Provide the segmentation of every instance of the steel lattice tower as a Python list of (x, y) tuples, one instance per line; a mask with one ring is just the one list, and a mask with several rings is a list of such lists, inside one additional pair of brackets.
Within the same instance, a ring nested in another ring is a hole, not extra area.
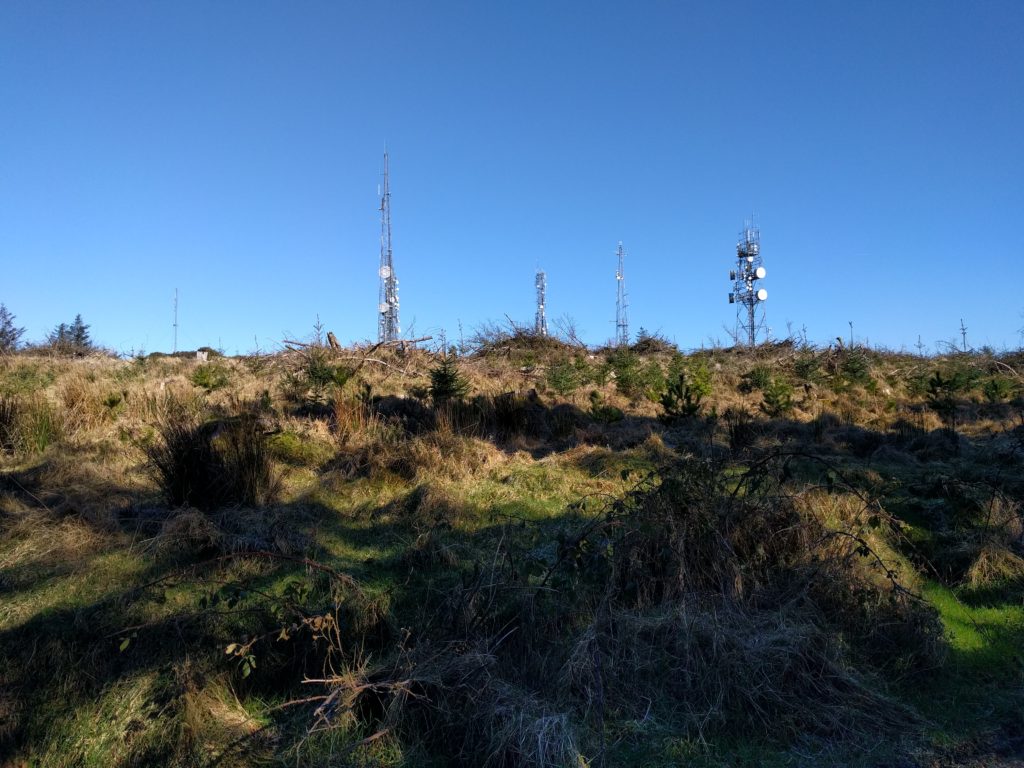
[(617, 289), (616, 312), (616, 342), (618, 346), (629, 346), (629, 340), (628, 319), (624, 272), (624, 258), (625, 254), (621, 240), (618, 245), (617, 254), (618, 264), (616, 274)]
[(757, 287), (759, 281), (767, 275), (760, 254), (759, 229), (750, 223), (745, 224), (736, 247), (737, 253), (737, 268), (730, 271), (730, 279), (733, 283), (733, 290), (729, 295), (729, 302), (737, 305), (736, 314), (735, 339), (737, 343), (745, 342), (751, 347), (756, 345), (759, 333), (764, 338), (766, 326), (764, 303), (769, 295), (765, 289)]
[(535, 284), (536, 290), (536, 303), (535, 326), (534, 331), (537, 336), (548, 336), (548, 328), (546, 316), (546, 273), (539, 269), (536, 274)]
[(391, 237), (391, 221), (388, 154), (385, 149), (384, 158), (384, 175), (380, 206), (381, 216), (381, 244), (379, 274), (380, 280), (378, 310), (378, 342), (389, 342), (397, 340), (400, 334), (398, 288), (398, 281), (394, 271)]

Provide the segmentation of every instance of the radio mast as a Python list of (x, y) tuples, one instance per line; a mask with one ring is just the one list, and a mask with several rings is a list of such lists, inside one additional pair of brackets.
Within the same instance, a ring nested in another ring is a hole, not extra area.
[(729, 293), (729, 304), (736, 304), (736, 313), (735, 340), (737, 344), (746, 343), (752, 347), (756, 345), (758, 333), (762, 334), (762, 341), (766, 333), (766, 324), (764, 306), (768, 293), (766, 289), (757, 287), (759, 280), (765, 278), (766, 272), (760, 254), (759, 229), (751, 222), (745, 224), (736, 247), (737, 255), (737, 268), (730, 271), (730, 279), (733, 283), (733, 291)]
[(629, 345), (629, 336), (627, 308), (624, 273), (624, 250), (621, 240), (618, 245), (617, 254), (618, 264), (616, 274), (617, 289), (616, 312), (616, 342), (618, 346), (625, 347)]
[(546, 273), (542, 270), (538, 269), (535, 280), (536, 294), (535, 334), (544, 337), (548, 336), (548, 328), (546, 316)]
[(389, 342), (397, 340), (400, 334), (398, 288), (398, 282), (394, 270), (391, 237), (391, 221), (388, 152), (384, 151), (384, 175), (380, 206), (381, 218), (381, 244), (379, 274), (378, 329), (378, 342)]
[(177, 353), (178, 341), (178, 289), (175, 287), (174, 302), (174, 317), (173, 328), (174, 332), (173, 353)]

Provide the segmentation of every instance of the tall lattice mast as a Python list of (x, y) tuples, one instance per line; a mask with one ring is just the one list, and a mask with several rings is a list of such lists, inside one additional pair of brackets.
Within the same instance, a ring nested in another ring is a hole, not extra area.
[(766, 277), (766, 272), (760, 254), (759, 229), (751, 222), (745, 224), (736, 247), (737, 253), (737, 268), (730, 271), (730, 279), (733, 283), (733, 291), (729, 293), (729, 303), (736, 304), (736, 315), (735, 338), (737, 343), (745, 343), (755, 347), (759, 333), (764, 341), (767, 332), (764, 305), (768, 295), (767, 290), (758, 287), (758, 281)]
[(624, 258), (625, 254), (621, 240), (618, 245), (617, 254), (618, 264), (616, 274), (617, 289), (616, 312), (616, 342), (618, 346), (629, 346), (629, 340), (628, 319), (624, 272)]
[(398, 282), (394, 269), (391, 238), (391, 221), (388, 154), (385, 149), (384, 158), (384, 175), (380, 206), (381, 216), (381, 244), (379, 274), (378, 342), (389, 342), (397, 340), (400, 334), (398, 288)]
[(535, 333), (539, 336), (548, 336), (548, 328), (546, 316), (546, 273), (542, 270), (538, 269), (535, 280), (536, 296)]
[(174, 301), (174, 318), (173, 327), (174, 333), (173, 348), (173, 352), (177, 354), (178, 340), (178, 288), (175, 288)]

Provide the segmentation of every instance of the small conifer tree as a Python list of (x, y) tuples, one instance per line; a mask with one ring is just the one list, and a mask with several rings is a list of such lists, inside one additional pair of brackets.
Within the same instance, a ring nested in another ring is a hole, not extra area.
[(446, 354), (442, 359), (440, 363), (429, 371), (430, 381), (429, 394), (436, 407), (453, 401), (461, 400), (469, 391), (469, 383), (460, 373), (454, 357)]
[(4, 304), (0, 303), (0, 354), (6, 354), (16, 350), (25, 329), (15, 326), (15, 316), (8, 310)]
[(80, 314), (77, 314), (72, 324), (61, 323), (48, 335), (47, 342), (52, 349), (60, 354), (81, 356), (86, 354), (94, 348), (89, 332), (90, 326), (84, 322)]
[(81, 353), (90, 350), (93, 345), (89, 333), (89, 325), (85, 324), (80, 314), (76, 314), (75, 318), (69, 329), (70, 341), (76, 353)]
[(692, 386), (688, 380), (685, 372), (680, 371), (676, 380), (669, 383), (667, 390), (661, 397), (661, 404), (665, 412), (662, 417), (663, 421), (670, 422), (680, 418), (696, 416), (700, 411), (703, 394), (697, 387)]

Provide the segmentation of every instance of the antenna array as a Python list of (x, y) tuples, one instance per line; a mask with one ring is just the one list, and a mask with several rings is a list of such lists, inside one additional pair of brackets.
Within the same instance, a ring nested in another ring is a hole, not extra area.
[(381, 245), (379, 275), (380, 280), (378, 310), (378, 342), (391, 342), (397, 340), (400, 334), (398, 288), (398, 282), (394, 270), (391, 239), (391, 222), (388, 155), (385, 150), (384, 157), (384, 176), (380, 207), (381, 215)]
[(738, 344), (743, 340), (751, 347), (756, 346), (758, 334), (766, 335), (766, 322), (763, 304), (767, 299), (769, 293), (763, 288), (758, 288), (758, 282), (767, 275), (760, 256), (759, 230), (751, 223), (746, 223), (742, 231), (736, 247), (737, 253), (737, 268), (730, 271), (730, 279), (733, 283), (733, 291), (729, 293), (729, 304), (736, 304), (736, 315), (735, 338)]
[(618, 346), (628, 346), (629, 342), (628, 317), (624, 273), (624, 250), (621, 240), (618, 245), (617, 253), (618, 263), (616, 274), (617, 291), (616, 310), (616, 342)]
[(548, 328), (546, 316), (546, 273), (542, 270), (537, 270), (535, 282), (537, 307), (536, 305), (535, 326), (534, 330), (536, 335), (546, 337), (548, 334)]
[[(734, 289), (729, 293), (729, 304), (736, 304), (736, 322), (734, 336), (738, 344), (744, 341), (751, 346), (756, 346), (759, 334), (766, 338), (768, 332), (763, 304), (768, 298), (768, 291), (759, 287), (759, 281), (767, 277), (760, 253), (759, 230), (752, 223), (745, 223), (737, 244), (736, 269), (729, 272)], [(390, 342), (398, 340), (400, 335), (398, 283), (393, 263), (388, 153), (385, 149), (383, 180), (380, 205), (381, 221), (378, 310), (378, 342)], [(621, 240), (617, 247), (616, 294), (616, 344), (623, 347), (629, 345), (628, 308), (624, 269), (625, 252)], [(548, 326), (546, 312), (546, 273), (538, 268), (535, 279), (536, 297), (536, 309), (534, 331), (538, 336), (548, 336)], [(177, 288), (175, 298), (174, 346), (177, 350)], [(961, 330), (966, 347), (966, 329), (961, 322)]]

